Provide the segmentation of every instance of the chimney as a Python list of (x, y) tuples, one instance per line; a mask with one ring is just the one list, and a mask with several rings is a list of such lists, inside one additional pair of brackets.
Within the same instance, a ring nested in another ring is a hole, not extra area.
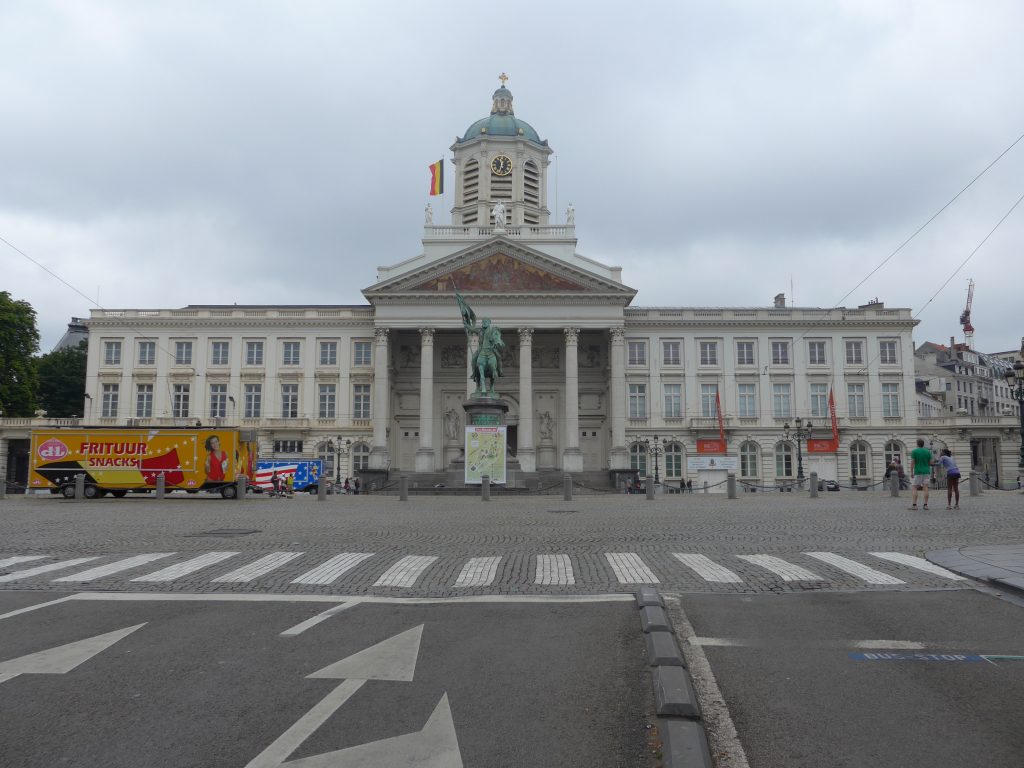
[(785, 308), (786, 306), (784, 293), (778, 293), (774, 298), (774, 308)]

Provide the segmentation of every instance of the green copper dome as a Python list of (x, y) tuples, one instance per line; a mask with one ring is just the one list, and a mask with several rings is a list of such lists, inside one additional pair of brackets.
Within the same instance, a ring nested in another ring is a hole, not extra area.
[(503, 84), (492, 95), (493, 103), (490, 115), (473, 123), (467, 130), (461, 141), (468, 141), (483, 136), (496, 136), (521, 137), (539, 144), (544, 144), (535, 129), (529, 124), (515, 117), (512, 108), (513, 95)]

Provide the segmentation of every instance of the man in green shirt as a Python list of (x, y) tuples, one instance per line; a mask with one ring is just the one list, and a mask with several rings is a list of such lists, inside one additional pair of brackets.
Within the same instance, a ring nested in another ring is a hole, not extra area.
[(923, 489), (923, 509), (928, 510), (929, 482), (933, 457), (931, 451), (924, 447), (924, 439), (918, 439), (916, 448), (912, 450), (910, 455), (913, 469), (912, 492), (912, 504), (911, 509), (917, 509), (917, 495), (919, 490)]

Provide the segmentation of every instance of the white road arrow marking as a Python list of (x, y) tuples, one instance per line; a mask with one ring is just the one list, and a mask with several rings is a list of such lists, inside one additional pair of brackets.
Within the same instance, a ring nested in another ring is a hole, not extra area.
[(146, 624), (137, 625), (41, 651), (0, 663), (0, 683), (21, 674), (65, 674)]
[(424, 625), (419, 625), (308, 675), (309, 678), (408, 681), (413, 680)]
[(448, 700), (445, 692), (422, 730), (416, 732), (284, 763), (287, 768), (378, 768), (383, 765), (392, 768), (464, 768)]
[(345, 679), (284, 733), (248, 764), (245, 768), (278, 768), (304, 741), (369, 680), (412, 681), (418, 656), (423, 625), (419, 625), (325, 667), (307, 676), (308, 678)]

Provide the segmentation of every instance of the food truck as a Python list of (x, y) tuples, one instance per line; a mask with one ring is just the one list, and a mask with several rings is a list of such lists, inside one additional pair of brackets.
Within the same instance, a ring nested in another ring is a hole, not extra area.
[(238, 478), (253, 478), (257, 457), (255, 431), (232, 428), (82, 428), (33, 429), (30, 446), (29, 487), (39, 489), (47, 488), (68, 498), (74, 497), (77, 476), (85, 476), (84, 494), (86, 498), (97, 498), (108, 494), (120, 498), (130, 492), (142, 492), (155, 489), (158, 477), (163, 476), (166, 490), (217, 491), (225, 498), (236, 498)]

